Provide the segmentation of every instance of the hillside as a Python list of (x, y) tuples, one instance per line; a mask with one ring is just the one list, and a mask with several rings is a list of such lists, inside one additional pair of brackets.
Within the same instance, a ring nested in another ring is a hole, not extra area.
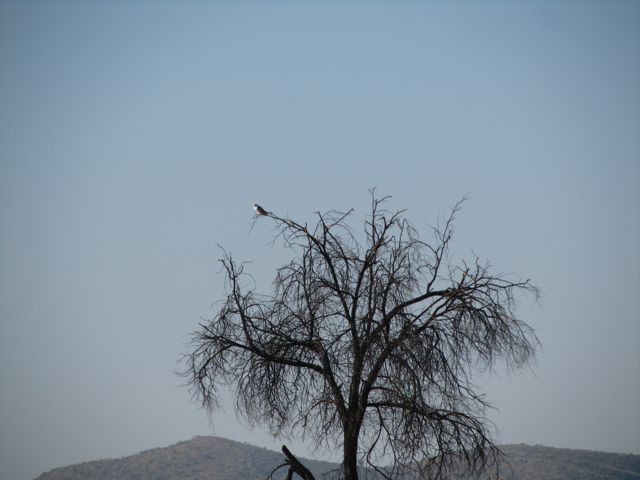
[[(281, 453), (217, 437), (196, 437), (191, 440), (163, 448), (157, 448), (119, 459), (98, 460), (55, 469), (41, 475), (36, 480), (253, 480), (264, 480), (274, 467), (282, 463), (283, 457)], [(521, 445), (504, 445), (503, 449), (512, 469), (505, 469), (505, 477), (514, 480), (586, 480), (592, 479), (605, 480), (640, 480), (640, 455), (632, 455)], [(319, 477), (323, 473), (336, 468), (335, 464), (306, 460), (302, 461)], [(281, 470), (276, 480), (285, 478), (285, 471)]]
[(536, 479), (555, 480), (583, 480), (596, 479), (601, 480), (610, 479), (625, 480), (640, 479), (640, 455), (618, 454), (584, 450), (563, 449), (539, 446), (522, 445), (505, 445), (501, 447), (512, 468), (511, 476), (504, 475), (514, 480), (532, 480)]
[[(264, 480), (273, 469), (283, 462), (284, 457), (282, 453), (218, 437), (198, 436), (189, 441), (181, 442), (165, 448), (157, 448), (119, 459), (111, 459), (92, 461), (55, 469), (39, 476), (36, 480), (227, 480)], [(317, 476), (334, 468), (334, 464), (303, 459), (304, 464)], [(281, 470), (282, 474), (278, 478), (285, 478), (286, 470)]]

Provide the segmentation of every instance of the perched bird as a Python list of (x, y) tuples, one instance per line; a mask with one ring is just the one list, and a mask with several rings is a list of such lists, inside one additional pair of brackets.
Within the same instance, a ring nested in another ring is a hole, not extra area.
[(257, 216), (263, 215), (267, 215), (267, 211), (265, 210), (259, 205), (255, 203), (254, 202), (253, 208)]

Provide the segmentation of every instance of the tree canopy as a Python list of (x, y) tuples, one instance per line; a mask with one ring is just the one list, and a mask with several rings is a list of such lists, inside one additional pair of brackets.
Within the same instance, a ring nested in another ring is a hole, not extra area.
[(252, 422), (267, 426), (275, 436), (299, 435), (320, 445), (343, 449), (342, 475), (345, 479), (356, 480), (366, 466), (389, 478), (414, 472), (429, 478), (444, 477), (459, 469), (473, 474), (495, 467), (500, 456), (486, 412), (489, 403), (472, 381), (477, 372), (491, 370), (500, 360), (510, 368), (522, 368), (534, 359), (538, 342), (532, 327), (515, 315), (517, 292), (538, 295), (538, 289), (528, 280), (492, 271), (492, 266), (476, 257), (469, 261), (452, 262), (449, 251), (455, 216), (462, 206), (460, 201), (433, 231), (432, 241), (424, 241), (402, 211), (387, 210), (388, 197), (379, 198), (371, 191), (371, 207), (360, 233), (350, 225), (354, 211), (318, 213), (312, 226), (261, 209), (255, 220), (272, 222), (275, 229), (274, 241), (292, 249), (292, 260), (276, 270), (272, 292), (259, 294), (248, 280), (247, 263), (237, 263), (226, 251), (221, 259), (227, 287), (226, 297), (213, 319), (202, 322), (192, 338), (186, 374), (197, 399), (210, 410), (219, 407), (221, 386), (232, 388), (237, 413)]

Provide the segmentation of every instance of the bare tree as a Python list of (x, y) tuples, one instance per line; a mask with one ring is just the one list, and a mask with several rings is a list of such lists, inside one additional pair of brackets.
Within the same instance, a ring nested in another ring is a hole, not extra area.
[(424, 242), (401, 211), (391, 212), (384, 207), (388, 197), (379, 198), (371, 191), (371, 211), (364, 223), (364, 233), (355, 232), (348, 224), (353, 212), (319, 214), (312, 227), (261, 209), (257, 218), (271, 220), (276, 230), (274, 241), (291, 248), (295, 258), (277, 270), (272, 294), (256, 294), (243, 264), (235, 261), (225, 252), (221, 262), (227, 281), (227, 296), (215, 318), (204, 322), (193, 336), (186, 374), (197, 399), (210, 410), (219, 407), (219, 387), (232, 387), (237, 413), (252, 422), (267, 425), (274, 436), (301, 436), (321, 446), (340, 446), (343, 454), (342, 475), (345, 480), (356, 480), (364, 467), (386, 478), (412, 473), (427, 478), (442, 478), (461, 468), (473, 475), (496, 466), (501, 454), (494, 441), (492, 425), (485, 416), (488, 403), (471, 380), (479, 371), (492, 370), (498, 360), (513, 368), (522, 368), (533, 360), (538, 342), (533, 329), (514, 314), (516, 292), (538, 295), (538, 290), (529, 281), (491, 272), (491, 266), (476, 259), (455, 265), (449, 255), (454, 218), (462, 202), (434, 229), (434, 241)]

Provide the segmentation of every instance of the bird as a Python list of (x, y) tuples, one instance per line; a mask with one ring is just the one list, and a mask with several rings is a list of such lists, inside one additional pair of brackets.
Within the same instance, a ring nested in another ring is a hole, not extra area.
[(267, 211), (262, 208), (261, 206), (256, 203), (254, 203), (253, 208), (255, 210), (255, 214), (258, 216), (263, 215), (267, 215)]

